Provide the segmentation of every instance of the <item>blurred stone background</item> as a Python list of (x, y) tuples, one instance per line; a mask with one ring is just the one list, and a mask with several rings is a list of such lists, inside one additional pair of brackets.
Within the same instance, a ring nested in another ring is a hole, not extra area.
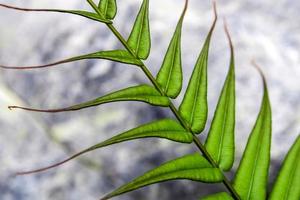
[[(7, 105), (21, 105), (42, 108), (56, 108), (71, 105), (88, 100), (127, 86), (148, 82), (139, 68), (101, 60), (91, 60), (62, 65), (54, 68), (28, 71), (9, 71), (1, 70), (0, 77), (0, 200), (46, 200), (50, 199), (63, 200), (95, 199), (148, 170), (166, 161), (197, 150), (193, 145), (182, 145), (163, 140), (149, 139), (123, 143), (90, 153), (59, 168), (40, 174), (13, 178), (9, 176), (11, 172), (41, 167), (62, 159), (71, 154), (137, 125), (172, 115), (167, 109), (154, 107), (141, 103), (116, 103), (74, 112), (54, 114), (33, 113), (19, 110), (9, 111)], [(293, 142), (299, 133), (300, 117), (300, 67), (300, 30), (299, 19), (300, 1), (294, 0), (242, 0), (238, 1), (218, 0), (219, 20), (212, 39), (209, 61), (209, 119), (206, 131), (200, 139), (204, 140), (228, 67), (229, 57), (228, 43), (224, 34), (222, 17), (226, 17), (235, 47), (237, 88), (236, 156), (235, 171), (258, 112), (262, 93), (260, 76), (250, 63), (250, 59), (255, 59), (261, 66), (267, 77), (273, 110), (273, 126), (272, 159), (270, 186), (273, 181), (282, 160)], [(0, 8), (0, 63), (8, 65), (26, 65), (47, 63), (69, 57), (101, 50), (115, 49), (121, 46), (104, 25), (75, 16), (51, 13), (26, 13)], [(159, 68), (183, 6), (184, 0), (150, 0), (150, 9), (152, 40), (152, 51), (147, 63), (154, 75)], [(190, 5), (184, 25), (182, 46), (184, 73), (184, 91), (200, 49), (212, 21), (211, 1), (190, 0)], [(217, 187), (188, 181), (175, 181), (151, 186), (116, 198), (121, 200), (140, 199), (148, 200), (169, 199), (191, 200), (215, 191), (224, 190), (222, 184)], [(85, 1), (38, 0), (1, 0), (0, 2), (17, 6), (36, 8), (90, 9)], [(126, 38), (130, 31), (141, 0), (118, 0), (119, 11), (114, 24)], [(179, 105), (184, 92), (174, 103)]]

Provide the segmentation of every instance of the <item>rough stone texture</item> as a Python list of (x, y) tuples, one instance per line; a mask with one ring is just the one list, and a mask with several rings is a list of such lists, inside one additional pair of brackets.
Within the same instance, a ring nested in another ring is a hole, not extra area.
[[(127, 86), (148, 82), (138, 68), (110, 62), (92, 60), (62, 65), (55, 68), (22, 72), (1, 70), (0, 79), (0, 199), (7, 200), (44, 200), (51, 199), (60, 200), (95, 199), (125, 182), (165, 161), (197, 150), (192, 146), (176, 144), (168, 141), (152, 139), (128, 142), (90, 153), (57, 169), (40, 174), (14, 178), (10, 177), (11, 173), (17, 170), (31, 169), (58, 161), (70, 154), (120, 132), (155, 119), (173, 115), (166, 109), (155, 108), (141, 103), (117, 103), (70, 113), (50, 114), (33, 113), (22, 111), (8, 111), (7, 105), (22, 105), (45, 108), (61, 107), (84, 101)], [(226, 17), (236, 50), (237, 104), (237, 115), (236, 132), (237, 154), (236, 167), (258, 112), (261, 96), (261, 82), (258, 74), (249, 62), (254, 58), (260, 64), (267, 77), (273, 109), (272, 175), (271, 182), (286, 152), (299, 133), (300, 115), (300, 86), (299, 82), (300, 72), (300, 39), (299, 16), (300, 2), (293, 0), (264, 1), (254, 0), (233, 1), (221, 0), (218, 4), (220, 19), (213, 37), (209, 62), (209, 121), (211, 120), (218, 96), (228, 68), (229, 51), (222, 25), (222, 18)], [(25, 65), (46, 63), (75, 55), (106, 49), (117, 48), (121, 46), (105, 26), (79, 17), (62, 14), (40, 13), (23, 13), (0, 8), (0, 63), (10, 65)], [(151, 15), (152, 45), (151, 54), (147, 62), (153, 74), (157, 73), (183, 5), (183, 0), (162, 1), (154, 0), (150, 2)], [(212, 20), (211, 2), (191, 0), (189, 10), (184, 24), (183, 41), (184, 85), (185, 89), (195, 61)], [(158, 199), (174, 199), (189, 200), (214, 191), (222, 189), (222, 184), (217, 188), (187, 181), (177, 181), (152, 186), (117, 198), (122, 200), (137, 199), (153, 200)], [(89, 9), (85, 1), (35, 0), (20, 1), (16, 0), (2, 0), (1, 3), (34, 8), (78, 8)], [(140, 1), (136, 0), (118, 1), (119, 11), (115, 25), (125, 37), (129, 33)], [(183, 92), (175, 103), (179, 104), (182, 98)]]

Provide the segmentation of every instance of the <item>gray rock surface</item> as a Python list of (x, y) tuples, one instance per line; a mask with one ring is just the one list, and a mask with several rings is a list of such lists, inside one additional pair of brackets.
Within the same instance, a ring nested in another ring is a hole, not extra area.
[[(27, 71), (1, 71), (0, 78), (0, 200), (46, 200), (51, 199), (60, 200), (97, 199), (102, 195), (138, 175), (168, 160), (197, 150), (194, 146), (175, 144), (168, 141), (151, 139), (123, 143), (90, 153), (59, 168), (40, 174), (21, 177), (10, 177), (11, 172), (44, 166), (64, 158), (68, 155), (112, 136), (120, 132), (150, 121), (172, 115), (167, 109), (156, 108), (142, 103), (116, 103), (69, 113), (47, 114), (8, 110), (7, 105), (21, 105), (44, 108), (57, 108), (81, 102), (127, 86), (148, 82), (139, 68), (110, 62), (92, 60), (62, 65), (55, 68)], [(295, 0), (280, 0), (274, 1), (245, 0), (239, 1), (219, 0), (218, 5), (220, 19), (213, 37), (209, 62), (209, 122), (212, 117), (214, 108), (228, 68), (229, 56), (228, 45), (223, 29), (222, 17), (226, 17), (236, 50), (237, 106), (236, 138), (237, 152), (236, 167), (244, 149), (247, 137), (250, 132), (256, 118), (262, 93), (259, 75), (249, 62), (254, 58), (260, 64), (267, 77), (273, 110), (273, 128), (271, 182), (286, 152), (299, 133), (300, 117), (300, 67), (300, 39), (299, 14), (300, 2)], [(81, 54), (121, 47), (118, 42), (105, 26), (79, 17), (49, 13), (24, 13), (0, 8), (0, 63), (10, 65), (26, 65), (46, 63)], [(162, 1), (154, 0), (150, 2), (151, 16), (152, 48), (150, 57), (146, 62), (154, 75), (158, 71), (183, 5), (183, 0), (174, 0)], [(184, 26), (182, 50), (185, 77), (184, 84), (185, 89), (196, 59), (212, 20), (211, 2), (191, 0)], [(153, 200), (158, 199), (172, 199), (189, 200), (220, 189), (224, 186), (214, 187), (188, 181), (176, 181), (152, 186), (115, 198), (124, 200), (135, 199)], [(75, 0), (71, 1), (51, 0), (38, 1), (2, 0), (1, 3), (34, 8), (75, 8), (90, 9), (85, 1)], [(126, 37), (129, 33), (140, 1), (136, 0), (118, 1), (119, 13), (114, 24)], [(179, 104), (183, 96), (183, 92), (175, 103)]]

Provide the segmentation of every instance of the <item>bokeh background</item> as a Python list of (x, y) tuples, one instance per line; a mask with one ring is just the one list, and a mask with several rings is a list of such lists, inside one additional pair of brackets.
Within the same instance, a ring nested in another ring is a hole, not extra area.
[[(13, 178), (9, 176), (13, 171), (30, 169), (47, 165), (60, 160), (71, 154), (123, 131), (153, 120), (173, 116), (167, 109), (154, 107), (141, 103), (114, 103), (69, 113), (49, 114), (35, 113), (18, 110), (11, 111), (7, 109), (7, 105), (20, 105), (41, 108), (56, 108), (70, 105), (94, 98), (115, 90), (141, 83), (149, 83), (139, 68), (102, 60), (92, 60), (73, 63), (47, 69), (27, 71), (0, 71), (0, 200), (46, 200), (50, 199), (63, 200), (95, 199), (148, 170), (166, 161), (197, 150), (193, 145), (182, 145), (163, 140), (148, 139), (123, 143), (90, 153), (66, 164), (59, 168), (40, 174)], [(251, 59), (255, 59), (265, 73), (268, 82), (273, 112), (272, 162), (269, 181), (271, 186), (283, 158), (299, 133), (300, 119), (300, 52), (300, 0), (238, 0), (218, 0), (219, 20), (212, 39), (209, 61), (209, 94), (209, 118), (206, 129), (200, 139), (204, 141), (228, 67), (229, 59), (229, 50), (223, 27), (223, 16), (227, 19), (236, 52), (237, 105), (236, 124), (236, 161), (233, 169), (229, 176), (235, 171), (258, 112), (262, 93), (262, 84), (258, 73), (250, 64)], [(48, 13), (26, 13), (0, 8), (0, 63), (8, 65), (20, 65), (43, 64), (69, 57), (96, 51), (120, 48), (120, 44), (104, 25), (80, 17), (62, 14)], [(152, 42), (151, 55), (146, 62), (153, 74), (157, 73), (184, 4), (184, 0), (150, 0), (150, 11)], [(198, 54), (212, 21), (212, 10), (211, 1), (190, 0), (190, 4), (183, 29), (182, 53), (183, 51), (184, 91)], [(217, 187), (188, 181), (173, 181), (144, 188), (116, 198), (121, 200), (140, 199), (148, 200), (169, 199), (191, 200), (216, 191), (225, 190), (221, 184)], [(59, 0), (1, 0), (0, 2), (17, 6), (36, 8), (90, 9), (84, 0), (63, 1)], [(126, 38), (130, 31), (141, 1), (137, 0), (118, 0), (119, 11), (114, 24)], [(183, 95), (183, 91), (174, 104), (179, 105)]]

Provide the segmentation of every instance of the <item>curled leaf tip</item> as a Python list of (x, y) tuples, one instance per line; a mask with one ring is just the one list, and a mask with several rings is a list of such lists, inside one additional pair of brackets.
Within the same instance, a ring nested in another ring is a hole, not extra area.
[(215, 1), (213, 1), (213, 8), (214, 18), (213, 23), (209, 32), (209, 36), (210, 38), (217, 22), (218, 18), (217, 10), (217, 6)]
[(214, 17), (214, 21), (216, 21), (218, 17), (217, 12), (217, 5), (216, 1), (213, 1), (213, 5)]
[(264, 74), (261, 68), (256, 62), (253, 58), (251, 61), (251, 63), (258, 71), (262, 78), (265, 89), (267, 86), (266, 87), (267, 83), (266, 85), (266, 79)]
[(229, 42), (231, 48), (233, 48), (233, 45), (230, 32), (229, 33), (228, 25), (226, 19), (227, 18), (222, 19), (224, 20), (224, 29)]
[(28, 171), (23, 171), (17, 172), (13, 175), (16, 176), (20, 176), (32, 174), (43, 172), (60, 166), (70, 161), (79, 156), (92, 150), (93, 149), (87, 149), (82, 151), (78, 153), (77, 153), (70, 157), (59, 162), (46, 167), (41, 168)]
[(38, 69), (42, 68), (51, 67), (61, 64), (68, 62), (70, 61), (67, 60), (64, 60), (56, 62), (43, 65), (26, 66), (10, 66), (0, 65), (0, 68), (4, 69), (17, 70), (23, 70)]
[(260, 67), (254, 59), (252, 59), (251, 62), (252, 65), (258, 70), (260, 74), (263, 74), (261, 68)]
[(22, 11), (30, 12), (33, 11), (38, 12), (43, 11), (41, 12), (45, 11), (47, 12), (48, 11), (56, 11), (53, 9), (38, 9), (26, 8), (13, 6), (5, 4), (0, 4), (0, 7), (2, 7), (15, 10)]
[(14, 110), (12, 109), (16, 106), (8, 106), (9, 111), (10, 110)]
[(189, 0), (185, 0), (185, 3), (183, 11), (183, 16), (185, 14), (188, 7)]
[(29, 111), (38, 112), (54, 113), (68, 111), (72, 111), (72, 109), (70, 108), (54, 109), (38, 109), (25, 107), (17, 106), (8, 106), (8, 109), (12, 110), (13, 109), (20, 109)]
[(0, 4), (0, 7), (4, 7), (5, 8), (17, 10), (24, 11), (35, 11), (35, 9), (29, 9), (17, 7), (4, 4)]

